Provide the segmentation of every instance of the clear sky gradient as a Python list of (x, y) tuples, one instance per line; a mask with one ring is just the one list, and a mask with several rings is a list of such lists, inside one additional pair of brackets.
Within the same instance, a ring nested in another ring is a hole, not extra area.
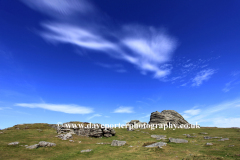
[(141, 0), (101, 0), (95, 1), (73, 0), (21, 0), (17, 1), (0, 1), (0, 129), (23, 123), (52, 123), (76, 121), (110, 124), (126, 123), (131, 120), (136, 119), (149, 123), (151, 111), (174, 110), (183, 115), (185, 119), (191, 123), (198, 123), (202, 126), (233, 127), (240, 127), (240, 9), (239, 11), (240, 1), (210, 0), (194, 1), (190, 0), (180, 1), (153, 0), (149, 1)]

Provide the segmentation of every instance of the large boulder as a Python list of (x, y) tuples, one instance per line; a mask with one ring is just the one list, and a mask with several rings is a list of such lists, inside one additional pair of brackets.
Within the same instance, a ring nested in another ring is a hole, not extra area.
[(182, 124), (189, 124), (179, 113), (173, 110), (164, 110), (161, 112), (157, 112), (159, 111), (153, 112), (151, 114), (149, 124), (162, 124), (162, 125), (170, 123), (171, 124), (181, 125)]

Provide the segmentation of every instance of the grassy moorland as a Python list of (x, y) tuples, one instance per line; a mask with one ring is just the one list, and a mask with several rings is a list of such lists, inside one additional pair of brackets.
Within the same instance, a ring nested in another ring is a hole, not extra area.
[[(96, 138), (84, 137), (73, 135), (74, 142), (64, 141), (55, 137), (57, 135), (55, 130), (50, 127), (46, 124), (35, 124), (29, 125), (18, 126), (19, 130), (14, 127), (2, 131), (5, 133), (0, 134), (0, 159), (20, 159), (29, 160), (34, 159), (38, 160), (45, 159), (57, 160), (74, 159), (107, 159), (111, 160), (122, 159), (168, 159), (174, 160), (185, 159), (193, 160), (220, 159), (240, 159), (240, 129), (224, 128), (211, 128), (189, 129), (178, 129), (174, 130), (170, 129), (165, 130), (161, 129), (152, 130), (148, 129), (138, 129), (134, 131), (128, 131), (125, 129), (115, 129), (117, 135), (109, 138)], [(151, 142), (160, 142), (150, 136), (153, 134), (162, 135), (166, 135), (167, 137), (187, 139), (190, 143), (182, 144), (169, 143), (168, 140), (161, 140), (167, 142), (167, 146), (160, 148), (147, 148), (143, 147), (144, 143)], [(42, 147), (31, 150), (25, 148), (24, 145), (32, 145), (37, 143), (40, 141), (44, 141), (56, 143), (56, 147)], [(109, 144), (95, 144), (97, 143), (104, 142), (111, 143), (113, 140), (123, 140), (128, 142), (125, 146), (116, 147)], [(202, 137), (207, 135), (197, 134), (201, 132), (208, 132), (207, 136), (229, 138), (229, 141), (219, 141), (215, 139), (206, 140)], [(9, 146), (8, 143), (15, 141), (21, 142), (15, 146)], [(182, 134), (193, 134), (198, 137), (188, 138)], [(94, 149), (90, 152), (86, 153), (81, 153), (80, 151), (85, 149)], [(213, 146), (206, 146), (206, 142), (213, 143)], [(233, 147), (229, 147), (229, 145), (234, 145)], [(40, 131), (36, 129), (41, 129), (42, 131)]]

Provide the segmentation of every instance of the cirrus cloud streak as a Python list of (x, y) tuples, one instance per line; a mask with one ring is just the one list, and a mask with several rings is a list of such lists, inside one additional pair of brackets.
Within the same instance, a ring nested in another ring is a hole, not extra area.
[[(133, 65), (144, 74), (148, 72), (152, 73), (154, 78), (162, 79), (171, 73), (171, 66), (165, 64), (169, 62), (177, 44), (175, 39), (167, 34), (164, 30), (137, 24), (122, 24), (117, 26), (103, 14), (92, 4), (88, 1), (80, 0), (81, 1), (55, 0), (51, 1), (43, 0), (42, 1), (38, 0), (34, 1), (28, 0), (22, 0), (26, 5), (33, 9), (55, 18), (49, 22), (45, 22), (41, 23), (44, 29), (40, 34), (43, 38), (49, 41), (71, 44), (79, 47), (97, 51), (108, 55), (113, 58), (127, 62)], [(99, 18), (99, 22), (95, 20)], [(75, 19), (77, 16), (78, 22)]]
[(93, 112), (93, 109), (88, 107), (81, 106), (73, 104), (55, 104), (39, 103), (16, 103), (15, 106), (31, 108), (37, 108), (46, 109), (48, 110), (61, 112), (71, 114), (88, 114)]

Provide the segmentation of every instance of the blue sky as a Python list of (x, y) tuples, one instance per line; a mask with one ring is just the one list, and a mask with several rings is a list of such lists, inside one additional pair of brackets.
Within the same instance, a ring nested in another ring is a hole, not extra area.
[(240, 53), (240, 29), (240, 12), (239, 8), (240, 2), (236, 0), (231, 1), (215, 0), (193, 1), (189, 0), (183, 1), (174, 0), (170, 1), (161, 0), (143, 1), (135, 0), (131, 1), (119, 0), (112, 1), (108, 0), (94, 1), (72, 0), (22, 0), (18, 1), (0, 1), (0, 129), (23, 123), (52, 123), (76, 121), (110, 124), (125, 123), (136, 118), (144, 122), (149, 122), (151, 112), (166, 110), (175, 110), (181, 114), (191, 123), (198, 123), (203, 126), (231, 127), (236, 126), (240, 127)]

